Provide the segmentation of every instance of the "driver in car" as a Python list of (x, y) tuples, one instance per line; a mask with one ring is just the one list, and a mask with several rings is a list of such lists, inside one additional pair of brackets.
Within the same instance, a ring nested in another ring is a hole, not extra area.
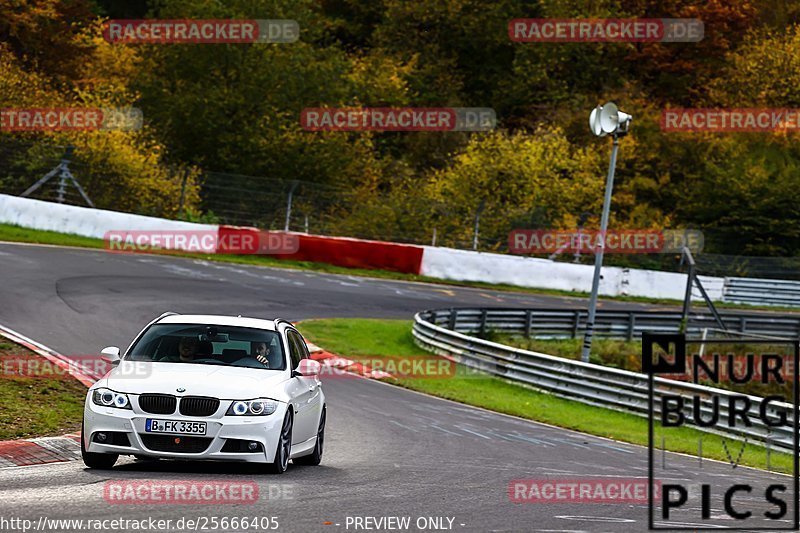
[(254, 358), (267, 367), (269, 367), (269, 362), (268, 357), (270, 353), (270, 350), (267, 344), (263, 342), (256, 341), (251, 344), (251, 354)]

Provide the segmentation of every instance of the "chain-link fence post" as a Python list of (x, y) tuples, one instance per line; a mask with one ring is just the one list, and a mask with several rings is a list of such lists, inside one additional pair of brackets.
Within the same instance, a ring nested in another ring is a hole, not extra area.
[(292, 206), (293, 196), (294, 191), (300, 182), (294, 180), (291, 187), (289, 191), (287, 200), (286, 217), (285, 222), (284, 231), (288, 232), (290, 228), (290, 223)]
[(473, 250), (477, 250), (478, 246), (479, 235), (480, 219), (482, 212), (485, 207), (486, 200), (482, 199), (478, 207), (475, 215), (474, 226), (474, 231), (472, 247)]

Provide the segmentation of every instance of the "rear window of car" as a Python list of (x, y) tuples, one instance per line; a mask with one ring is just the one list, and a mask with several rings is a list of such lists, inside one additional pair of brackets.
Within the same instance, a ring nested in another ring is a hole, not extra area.
[(279, 334), (268, 330), (230, 326), (187, 324), (156, 324), (149, 327), (130, 349), (125, 359), (131, 361), (143, 361), (188, 364), (201, 364), (235, 366), (277, 370), (286, 369), (286, 362)]

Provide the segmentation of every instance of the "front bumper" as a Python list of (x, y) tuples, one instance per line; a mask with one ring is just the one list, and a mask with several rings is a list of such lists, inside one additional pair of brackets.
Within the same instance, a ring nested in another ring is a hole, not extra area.
[[(87, 396), (84, 412), (84, 426), (83, 435), (85, 451), (93, 453), (103, 453), (126, 454), (186, 460), (202, 460), (235, 461), (266, 463), (274, 460), (283, 421), (288, 405), (280, 402), (278, 408), (273, 414), (266, 416), (244, 416), (190, 417), (176, 413), (169, 415), (155, 415), (127, 409), (120, 409), (95, 405)], [(202, 451), (166, 451), (149, 448), (145, 445), (146, 436), (158, 435), (163, 441), (163, 436), (176, 438), (197, 436), (188, 435), (153, 433), (145, 433), (145, 426), (147, 418), (163, 420), (173, 420), (187, 422), (204, 422), (207, 426), (205, 438), (210, 439)], [(235, 452), (221, 451), (229, 439), (261, 443), (261, 450), (254, 452)], [(127, 437), (129, 445), (124, 446), (94, 442), (94, 435), (99, 432), (124, 433)]]

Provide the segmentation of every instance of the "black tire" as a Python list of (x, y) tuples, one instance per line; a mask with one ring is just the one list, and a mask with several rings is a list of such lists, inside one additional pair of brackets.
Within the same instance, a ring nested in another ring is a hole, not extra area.
[(292, 408), (290, 405), (283, 422), (280, 436), (278, 440), (274, 461), (267, 464), (267, 472), (274, 474), (282, 474), (287, 470), (291, 451), (293, 420), (293, 415)]
[(323, 407), (320, 417), (319, 427), (318, 428), (317, 439), (314, 450), (311, 454), (293, 459), (293, 464), (316, 466), (320, 464), (323, 454), (325, 425), (326, 419), (326, 408)]
[(108, 454), (87, 452), (84, 443), (84, 428), (82, 422), (81, 433), (81, 454), (83, 462), (88, 468), (106, 470), (111, 469), (116, 462), (119, 456), (118, 454)]

